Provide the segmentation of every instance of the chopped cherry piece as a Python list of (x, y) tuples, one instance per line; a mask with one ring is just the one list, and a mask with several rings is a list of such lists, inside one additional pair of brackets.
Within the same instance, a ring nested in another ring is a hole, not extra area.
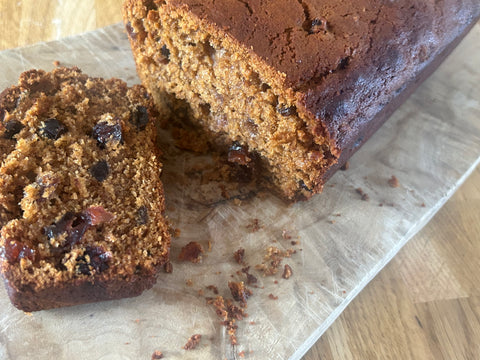
[(6, 259), (11, 263), (14, 263), (24, 258), (33, 261), (35, 258), (35, 250), (31, 248), (27, 245), (19, 241), (12, 239), (6, 239), (5, 246), (5, 251), (4, 249)]
[(238, 142), (234, 142), (230, 148), (228, 152), (228, 161), (232, 163), (236, 163), (240, 165), (248, 165), (252, 160), (252, 158), (250, 157), (246, 146), (241, 146)]
[(88, 216), (89, 220), (89, 224), (92, 226), (98, 225), (112, 220), (116, 217), (114, 215), (106, 211), (103, 207), (99, 206), (93, 206), (88, 208), (88, 209), (84, 211), (84, 214)]

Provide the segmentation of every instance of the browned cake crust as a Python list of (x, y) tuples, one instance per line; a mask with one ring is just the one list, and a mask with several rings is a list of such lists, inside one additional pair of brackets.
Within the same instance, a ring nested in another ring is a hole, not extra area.
[(225, 146), (243, 147), (248, 149), (266, 172), (266, 182), (287, 199), (307, 198), (321, 190), (325, 182), (439, 64), (465, 34), (480, 16), (480, 6), (477, 0), (446, 0), (438, 1), (408, 0), (389, 1), (289, 0), (268, 1), (256, 0), (237, 1), (151, 0), (127, 0), (124, 5), (124, 17), (139, 75), (159, 106), (163, 107), (174, 97), (189, 104), (195, 122), (208, 131), (213, 139)]
[(155, 283), (157, 271), (168, 260), (170, 240), (164, 209), (163, 188), (159, 178), (161, 167), (154, 141), (156, 132), (152, 116), (156, 114), (150, 97), (142, 86), (128, 87), (122, 80), (91, 78), (76, 68), (58, 68), (49, 73), (41, 70), (31, 70), (21, 74), (18, 85), (5, 90), (0, 97), (0, 145), (3, 149), (0, 171), (0, 212), (3, 227), (0, 234), (0, 270), (12, 303), (21, 310), (31, 311), (139, 295)]

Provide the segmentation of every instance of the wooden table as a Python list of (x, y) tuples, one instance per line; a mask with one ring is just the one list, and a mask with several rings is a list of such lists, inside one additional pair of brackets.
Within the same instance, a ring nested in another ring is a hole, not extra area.
[[(466, 182), (423, 230), (410, 241), (392, 261), (360, 294), (305, 356), (304, 360), (354, 359), (480, 359), (480, 250), (480, 168), (477, 168)], [(121, 21), (121, 0), (93, 0), (71, 1), (31, 0), (0, 0), (0, 50), (58, 38), (91, 30)]]

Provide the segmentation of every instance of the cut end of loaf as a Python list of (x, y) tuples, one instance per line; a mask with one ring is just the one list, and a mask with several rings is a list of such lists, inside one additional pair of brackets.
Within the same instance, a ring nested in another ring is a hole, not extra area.
[(261, 169), (261, 182), (284, 198), (291, 200), (308, 198), (322, 189), (324, 172), (337, 161), (330, 148), (330, 141), (321, 125), (303, 107), (301, 99), (294, 90), (285, 85), (285, 75), (271, 68), (250, 50), (221, 29), (189, 12), (187, 7), (173, 5), (168, 1), (161, 2), (127, 1), (124, 7), (124, 15), (127, 31), (136, 60), (138, 73), (143, 83), (152, 94), (159, 109), (174, 109), (182, 102), (188, 104), (191, 120), (205, 130), (212, 141), (225, 150), (240, 147), (255, 160), (255, 166)]

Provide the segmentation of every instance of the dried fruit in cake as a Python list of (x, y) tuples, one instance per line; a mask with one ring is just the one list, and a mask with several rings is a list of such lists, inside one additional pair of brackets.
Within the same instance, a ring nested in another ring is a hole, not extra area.
[(122, 80), (89, 77), (76, 68), (57, 68), (51, 72), (31, 70), (21, 74), (18, 84), (4, 91), (0, 97), (0, 146), (3, 150), (0, 171), (0, 214), (3, 227), (0, 234), (0, 270), (13, 305), (25, 311), (31, 311), (138, 295), (155, 284), (157, 272), (168, 262), (170, 237), (165, 217), (163, 188), (159, 178), (162, 167), (155, 144), (154, 107), (143, 86), (128, 87)]

